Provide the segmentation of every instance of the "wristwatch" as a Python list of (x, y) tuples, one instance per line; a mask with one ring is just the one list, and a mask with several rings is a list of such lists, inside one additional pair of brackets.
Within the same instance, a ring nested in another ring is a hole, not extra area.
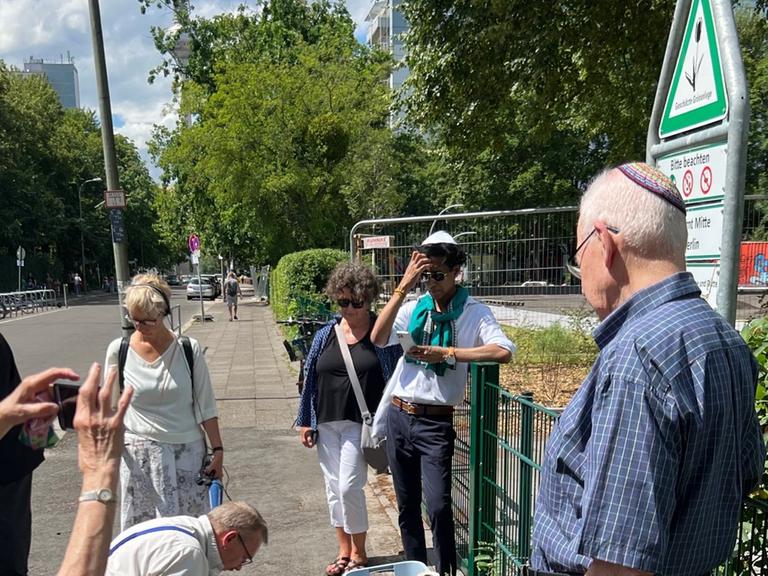
[(448, 351), (445, 356), (444, 359), (445, 363), (450, 366), (456, 366), (455, 349), (454, 347), (448, 347)]
[(117, 501), (112, 491), (107, 488), (102, 488), (102, 489), (84, 492), (78, 497), (78, 502), (97, 501), (105, 504), (113, 503)]

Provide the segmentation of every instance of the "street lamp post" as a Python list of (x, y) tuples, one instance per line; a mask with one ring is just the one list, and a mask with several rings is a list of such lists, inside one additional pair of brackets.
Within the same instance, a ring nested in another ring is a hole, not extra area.
[[(453, 208), (461, 207), (465, 206), (461, 203), (458, 203), (447, 206), (439, 212), (437, 216), (440, 216), (449, 210)], [(440, 218), (436, 218), (432, 223), (432, 224), (429, 231), (429, 235), (431, 235), (436, 224), (439, 219)]]
[(96, 182), (101, 182), (103, 178), (95, 177), (81, 183), (78, 188), (79, 219), (81, 254), (81, 269), (83, 290), (87, 291), (86, 274), (84, 260), (85, 262), (84, 241), (83, 218), (82, 211), (82, 190), (86, 184)]

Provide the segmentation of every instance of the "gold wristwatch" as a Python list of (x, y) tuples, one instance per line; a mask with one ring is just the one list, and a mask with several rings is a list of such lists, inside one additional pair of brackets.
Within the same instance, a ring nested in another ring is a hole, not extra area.
[(448, 347), (448, 351), (444, 358), (445, 363), (450, 366), (456, 366), (455, 349), (454, 347)]

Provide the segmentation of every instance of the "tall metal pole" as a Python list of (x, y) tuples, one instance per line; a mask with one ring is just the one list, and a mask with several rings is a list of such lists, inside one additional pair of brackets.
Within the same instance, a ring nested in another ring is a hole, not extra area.
[(82, 204), (81, 196), (83, 187), (85, 183), (81, 183), (78, 189), (79, 218), (79, 224), (81, 251), (81, 269), (82, 279), (81, 277), (83, 291), (86, 291), (86, 275), (84, 261), (84, 238), (83, 227)]
[[(99, 106), (105, 169), (108, 190), (120, 190), (117, 167), (109, 90), (104, 51), (102, 30), (99, 4), (98, 0), (89, 0), (89, 5), (93, 50)], [(115, 263), (116, 280), (119, 299), (119, 314), (123, 336), (131, 335), (134, 326), (127, 319), (123, 304), (124, 298), (124, 291), (130, 280), (126, 242), (123, 226), (121, 210), (112, 221), (113, 252)]]
[(81, 183), (78, 188), (79, 219), (81, 254), (81, 271), (82, 275), (81, 279), (83, 291), (87, 291), (86, 273), (85, 269), (84, 234), (83, 224), (82, 205), (82, 192), (85, 185), (94, 182), (102, 182), (101, 177), (95, 177)]

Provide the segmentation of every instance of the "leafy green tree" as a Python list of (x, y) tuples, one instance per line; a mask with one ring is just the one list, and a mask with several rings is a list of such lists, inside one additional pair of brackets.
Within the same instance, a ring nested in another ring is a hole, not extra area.
[[(281, 255), (308, 246), (342, 246), (345, 232), (358, 214), (367, 214), (377, 202), (399, 207), (397, 195), (385, 188), (371, 195), (362, 182), (371, 160), (369, 146), (389, 148), (391, 141), (387, 124), (389, 95), (384, 82), (390, 66), (389, 56), (364, 47), (354, 40), (352, 21), (340, 3), (282, 0), (266, 3), (260, 15), (242, 13), (191, 22), (195, 44), (182, 94), (181, 111), (190, 113), (195, 120), (191, 126), (181, 125), (172, 131), (158, 128), (150, 149), (163, 170), (168, 191), (158, 203), (163, 237), (170, 237), (178, 225), (204, 235), (204, 243), (241, 260), (276, 262)], [(214, 58), (203, 67), (194, 63), (202, 53)]]

